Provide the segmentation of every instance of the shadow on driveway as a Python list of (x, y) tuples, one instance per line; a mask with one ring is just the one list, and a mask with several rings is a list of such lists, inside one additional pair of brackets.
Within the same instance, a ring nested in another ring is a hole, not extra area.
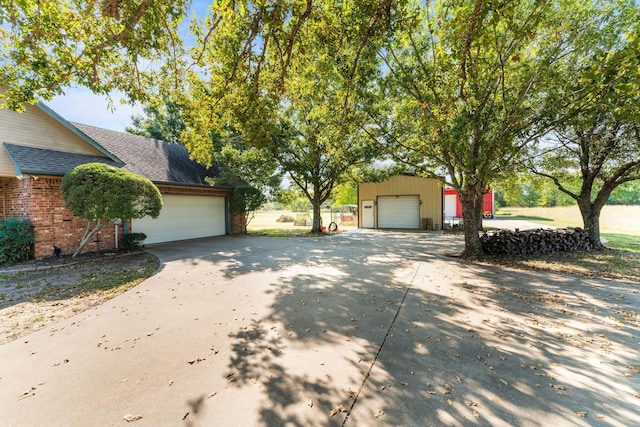
[(468, 263), (443, 255), (460, 249), (458, 237), (437, 234), (361, 231), (332, 237), (284, 239), (246, 237), (227, 241), (220, 250), (188, 261), (192, 264), (211, 263), (220, 265), (227, 279), (267, 270), (280, 274), (266, 293), (274, 299), (268, 314), (229, 334), (231, 349), (226, 374), (232, 373), (234, 388), (262, 385), (259, 425), (543, 425), (632, 425), (640, 410), (638, 379), (638, 292), (631, 285), (586, 280), (545, 273), (515, 271)]
[(87, 313), (0, 348), (0, 410), (5, 425), (108, 425), (134, 421), (136, 426), (437, 426), (634, 425), (640, 412), (638, 290), (635, 285), (570, 277), (559, 274), (517, 271), (465, 262), (447, 254), (461, 251), (462, 237), (435, 233), (359, 230), (332, 236), (293, 238), (232, 236), (152, 246), (149, 250), (164, 263), (159, 272), (138, 287)]

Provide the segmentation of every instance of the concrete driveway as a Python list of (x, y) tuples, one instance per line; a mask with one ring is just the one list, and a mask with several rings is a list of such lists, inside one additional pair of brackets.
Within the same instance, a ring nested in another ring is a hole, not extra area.
[(20, 340), (0, 346), (0, 423), (4, 426), (96, 426), (119, 425), (152, 426), (425, 426), (430, 425), (473, 426), (600, 425), (627, 426), (640, 423), (640, 342), (638, 285), (583, 279), (545, 273), (524, 272), (466, 263), (446, 254), (459, 249), (460, 237), (435, 233), (408, 233), (359, 230), (335, 236), (315, 238), (224, 237), (156, 246), (149, 249), (163, 260), (160, 272), (142, 284), (107, 303)]

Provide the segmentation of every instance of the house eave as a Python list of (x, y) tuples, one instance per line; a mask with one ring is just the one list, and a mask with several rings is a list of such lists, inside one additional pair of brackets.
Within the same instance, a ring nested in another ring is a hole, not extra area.
[(122, 163), (121, 160), (114, 155), (74, 126), (72, 124), (46, 105), (46, 104), (40, 102), (34, 105), (43, 111), (67, 129), (86, 142), (113, 161), (115, 162)]
[(199, 188), (204, 189), (211, 189), (227, 191), (232, 191), (233, 189), (232, 187), (220, 186), (213, 186), (206, 184), (189, 183), (166, 181), (162, 181), (152, 180), (153, 183), (158, 186), (159, 185), (177, 187)]

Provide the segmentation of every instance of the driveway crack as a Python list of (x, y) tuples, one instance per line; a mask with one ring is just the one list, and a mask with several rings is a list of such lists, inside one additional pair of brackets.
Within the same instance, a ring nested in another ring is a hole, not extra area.
[(364, 388), (372, 370), (373, 370), (389, 336), (404, 305), (407, 295), (412, 287), (418, 272), (423, 263), (419, 263), (417, 268), (416, 268), (411, 280), (405, 290), (401, 301), (381, 343), (374, 358), (365, 374), (362, 382), (347, 412), (342, 425), (344, 427), (352, 412), (357, 402), (361, 392)]

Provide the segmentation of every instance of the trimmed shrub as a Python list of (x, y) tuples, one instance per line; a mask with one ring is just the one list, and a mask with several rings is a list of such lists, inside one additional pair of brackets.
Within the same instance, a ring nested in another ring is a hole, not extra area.
[(18, 219), (9, 219), (4, 221), (0, 222), (0, 265), (11, 265), (32, 259), (34, 254), (34, 244), (35, 242), (33, 228), (28, 220)]
[(145, 233), (128, 233), (123, 236), (123, 245), (126, 250), (135, 250), (142, 249), (144, 246), (143, 242), (147, 237)]

